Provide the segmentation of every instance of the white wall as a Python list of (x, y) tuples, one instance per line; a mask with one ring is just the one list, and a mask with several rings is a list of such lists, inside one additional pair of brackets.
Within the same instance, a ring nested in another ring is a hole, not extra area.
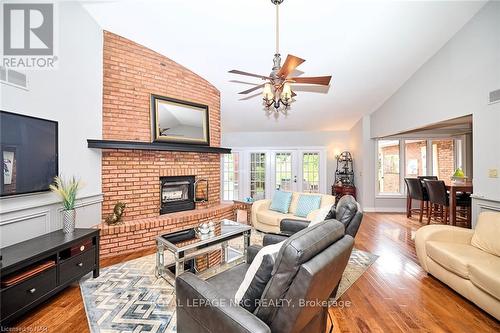
[(372, 137), (377, 137), (389, 135), (406, 130), (410, 130), (441, 121), (470, 114), (482, 113), (486, 111), (488, 96), (488, 92), (500, 88), (500, 41), (498, 31), (500, 31), (500, 2), (492, 1), (487, 4), (437, 53), (426, 63), (390, 98), (377, 110), (371, 116)]
[(374, 211), (375, 209), (374, 195), (375, 181), (375, 156), (374, 152), (375, 146), (374, 141), (370, 137), (370, 116), (364, 116), (354, 125), (350, 131), (350, 149), (353, 155), (356, 179), (357, 200), (365, 211)]
[(473, 213), (474, 211), (473, 222), (475, 226), (477, 219), (477, 214), (483, 211), (495, 211), (500, 212), (500, 178), (488, 178), (489, 169), (497, 169), (500, 173), (500, 137), (499, 133), (500, 115), (500, 102), (498, 103), (486, 106), (484, 110), (474, 115), (473, 132), (473, 142), (474, 150), (473, 154), (474, 174), (474, 180)]
[[(29, 83), (28, 91), (1, 84), (1, 109), (12, 112), (59, 121), (59, 172), (66, 176), (74, 175), (81, 178), (85, 185), (80, 192), (77, 213), (77, 227), (87, 227), (100, 223), (101, 181), (101, 151), (88, 149), (86, 138), (102, 138), (102, 31), (97, 24), (80, 5), (74, 2), (59, 3), (59, 69), (47, 71), (27, 71)], [(1, 247), (40, 235), (61, 228), (62, 224), (59, 209), (58, 199), (52, 193), (45, 193), (1, 198), (0, 219)]]
[[(473, 149), (474, 191), (477, 196), (491, 199), (500, 200), (500, 178), (488, 178), (488, 169), (500, 169), (500, 137), (497, 132), (500, 121), (499, 104), (488, 105), (488, 92), (500, 88), (500, 1), (491, 1), (482, 8), (444, 47), (425, 64), (390, 98), (377, 110), (371, 116), (371, 137), (385, 136), (449, 119), (471, 114), (473, 115)], [(403, 208), (405, 201), (400, 201)]]
[(330, 187), (334, 181), (334, 175), (336, 168), (336, 162), (335, 155), (341, 152), (349, 149), (349, 141), (350, 135), (348, 131), (322, 131), (310, 132), (306, 131), (302, 132), (298, 131), (282, 131), (278, 132), (222, 132), (221, 146), (226, 147), (233, 148), (256, 147), (292, 147), (323, 146), (327, 148), (327, 192), (330, 192)]
[[(500, 102), (485, 107), (485, 109), (474, 114), (473, 133), (473, 148), (474, 184), (476, 196), (492, 199), (500, 202), (500, 178), (488, 178), (489, 169), (497, 169), (500, 173), (500, 137), (499, 133), (500, 117)], [(497, 85), (500, 89), (500, 80)], [(500, 22), (500, 12), (499, 14), (499, 24)], [(498, 52), (500, 55), (500, 46)], [(500, 60), (498, 65), (500, 69)]]

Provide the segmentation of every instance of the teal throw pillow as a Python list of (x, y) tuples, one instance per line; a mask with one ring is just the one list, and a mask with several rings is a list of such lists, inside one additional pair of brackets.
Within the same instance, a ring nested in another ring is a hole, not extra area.
[(276, 211), (282, 213), (288, 213), (289, 207), (291, 203), (292, 198), (292, 194), (291, 192), (287, 192), (276, 190), (273, 196), (270, 208), (270, 210)]
[(320, 208), (321, 200), (321, 196), (313, 195), (300, 195), (299, 198), (295, 214), (295, 216), (302, 217), (306, 218), (308, 214), (312, 211)]

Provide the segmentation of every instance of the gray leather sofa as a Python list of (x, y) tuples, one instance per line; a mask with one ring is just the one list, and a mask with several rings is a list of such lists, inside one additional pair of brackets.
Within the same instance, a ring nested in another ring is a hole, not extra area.
[(252, 246), (249, 250), (247, 262), (234, 267), (205, 281), (190, 273), (184, 273), (176, 279), (177, 313), (177, 329), (179, 333), (218, 332), (246, 332), (251, 333), (272, 332), (277, 333), (300, 332), (325, 332), (327, 324), (327, 302), (330, 296), (339, 283), (351, 253), (354, 241), (351, 236), (345, 234), (344, 225), (337, 221), (325, 221), (297, 232), (287, 238), (276, 259), (271, 278), (267, 284), (259, 304), (253, 314), (232, 301), (237, 290), (242, 281), (249, 266), (259, 247)]
[[(351, 195), (344, 195), (337, 203), (326, 217), (326, 221), (339, 221), (344, 225), (346, 234), (354, 238), (358, 231), (363, 218), (363, 213), (361, 207)], [(307, 227), (310, 222), (296, 219), (283, 219), (280, 224), (280, 234), (275, 234), (271, 233), (264, 235), (263, 244), (264, 246), (280, 242), (286, 239), (286, 238)]]

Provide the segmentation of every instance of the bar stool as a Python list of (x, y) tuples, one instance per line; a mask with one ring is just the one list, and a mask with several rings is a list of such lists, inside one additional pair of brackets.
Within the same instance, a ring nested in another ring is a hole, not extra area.
[[(419, 222), (421, 223), (423, 219), (424, 207), (427, 215), (428, 215), (428, 204), (429, 199), (427, 194), (423, 187), (422, 181), (417, 178), (405, 178), (405, 182), (407, 187), (407, 217), (411, 218), (412, 211), (419, 210)], [(412, 200), (420, 200), (420, 207), (412, 210)]]

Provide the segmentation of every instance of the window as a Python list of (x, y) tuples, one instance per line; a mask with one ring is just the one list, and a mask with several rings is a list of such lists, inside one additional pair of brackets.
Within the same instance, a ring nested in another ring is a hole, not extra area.
[(399, 140), (380, 140), (378, 143), (378, 168), (377, 175), (379, 193), (400, 193), (400, 173), (399, 169), (400, 153), (400, 147)]
[(432, 140), (432, 165), (433, 175), (438, 177), (440, 179), (449, 179), (454, 174), (455, 168), (455, 154), (454, 139), (446, 139), (444, 140)]
[(265, 198), (266, 168), (266, 153), (250, 153), (250, 195), (253, 199), (257, 200)]
[(222, 157), (222, 200), (237, 200), (239, 197), (239, 153), (223, 154)]
[(405, 177), (415, 178), (418, 176), (422, 176), (427, 175), (427, 140), (405, 140)]
[(275, 174), (276, 182), (275, 187), (277, 190), (292, 191), (292, 154), (287, 152), (287, 153), (280, 152), (275, 154)]
[[(405, 139), (379, 140), (377, 147), (377, 186), (379, 194), (403, 194), (405, 189), (400, 185), (404, 183), (404, 177), (414, 178), (420, 176), (433, 175), (442, 180), (449, 180), (457, 167), (461, 167), (463, 162), (463, 157), (468, 153), (461, 138), (427, 139)], [(400, 171), (400, 160), (405, 161), (401, 165), (404, 170)]]
[(303, 182), (302, 189), (304, 192), (315, 193), (319, 193), (320, 173), (320, 155), (316, 152), (312, 153), (308, 151), (307, 153), (303, 153), (302, 158)]

